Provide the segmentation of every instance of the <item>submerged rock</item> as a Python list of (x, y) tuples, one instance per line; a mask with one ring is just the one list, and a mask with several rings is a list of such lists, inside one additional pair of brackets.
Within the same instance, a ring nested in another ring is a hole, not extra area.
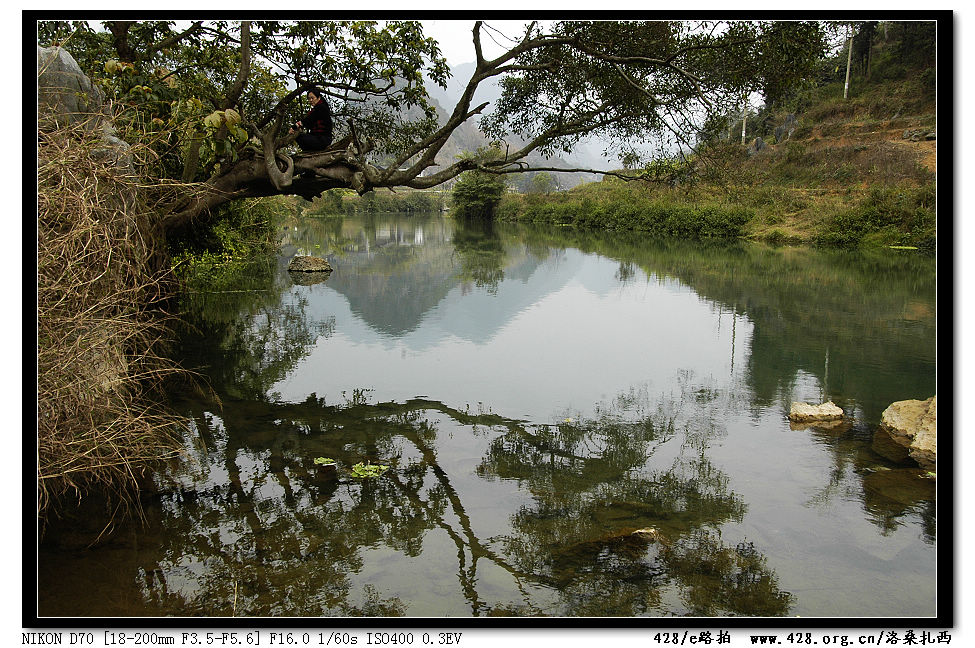
[(790, 410), (789, 419), (794, 422), (829, 421), (842, 419), (844, 414), (843, 410), (830, 401), (819, 405), (814, 405), (803, 402), (793, 402)]
[(790, 421), (790, 429), (796, 431), (808, 429), (823, 432), (829, 432), (835, 435), (847, 433), (853, 428), (853, 421), (842, 419), (833, 419), (831, 420)]
[(331, 274), (330, 272), (293, 272), (289, 273), (289, 277), (294, 285), (303, 286), (311, 286), (325, 282), (330, 278)]
[(893, 440), (889, 434), (879, 426), (875, 431), (872, 441), (871, 448), (877, 454), (891, 461), (902, 464), (907, 463), (913, 463), (909, 455), (909, 451), (907, 447)]
[(937, 401), (935, 396), (925, 400), (908, 400), (895, 402), (884, 411), (881, 418), (880, 430), (887, 434), (896, 443), (907, 448), (909, 456), (923, 468), (930, 470), (936, 470)]
[(327, 260), (318, 257), (306, 256), (296, 256), (289, 261), (288, 271), (293, 272), (332, 272), (333, 269)]

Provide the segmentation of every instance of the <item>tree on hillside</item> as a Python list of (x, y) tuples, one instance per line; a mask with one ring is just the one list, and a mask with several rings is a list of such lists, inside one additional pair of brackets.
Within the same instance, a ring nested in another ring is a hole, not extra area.
[(535, 174), (531, 177), (527, 193), (538, 194), (547, 194), (556, 190), (557, 184), (555, 177), (547, 172), (543, 171)]
[[(114, 21), (97, 31), (86, 22), (41, 21), (38, 32), (40, 45), (63, 44), (122, 108), (118, 119), (135, 133), (153, 135), (153, 172), (161, 179), (191, 181), (192, 191), (176, 191), (177, 185), (161, 182), (162, 225), (167, 228), (191, 222), (225, 203), (244, 197), (292, 194), (310, 199), (332, 188), (351, 188), (363, 193), (378, 187), (432, 188), (469, 170), (498, 175), (563, 169), (530, 167), (525, 158), (533, 152), (549, 154), (570, 150), (584, 135), (595, 134), (611, 142), (633, 169), (648, 158), (639, 142), (668, 140), (670, 146), (691, 149), (698, 126), (755, 90), (774, 98), (811, 73), (824, 48), (823, 28), (816, 22), (558, 21), (545, 28), (533, 22), (509, 50), (494, 58), (485, 57), (481, 39), (489, 26), (477, 21), (471, 31), (477, 63), (460, 99), (439, 124), (423, 87), (423, 74), (443, 87), (449, 71), (435, 41), (423, 35), (420, 23), (408, 21), (199, 21), (178, 27), (173, 21)], [(303, 113), (300, 99), (313, 85), (325, 90), (339, 128), (331, 149), (313, 154), (295, 154), (289, 126)], [(480, 114), (482, 129), (496, 139), (501, 155), (438, 159), (450, 133)], [(504, 91), (496, 106), (472, 105), (477, 86), (496, 78)], [(630, 179), (640, 173), (616, 173)]]

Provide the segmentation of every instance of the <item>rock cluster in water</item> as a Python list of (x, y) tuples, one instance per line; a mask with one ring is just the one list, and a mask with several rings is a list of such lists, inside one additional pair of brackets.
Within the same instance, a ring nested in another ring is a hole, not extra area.
[(936, 467), (937, 406), (936, 395), (926, 400), (906, 400), (893, 403), (882, 413), (880, 430), (885, 433), (895, 442), (908, 449), (908, 455), (923, 468), (934, 471)]

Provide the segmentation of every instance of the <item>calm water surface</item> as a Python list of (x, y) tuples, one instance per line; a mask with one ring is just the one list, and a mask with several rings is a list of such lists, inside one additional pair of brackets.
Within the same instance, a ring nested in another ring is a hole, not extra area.
[[(264, 615), (287, 616), (693, 615), (922, 617), (936, 615), (936, 484), (923, 471), (899, 461), (873, 434), (883, 409), (895, 400), (929, 397), (936, 392), (935, 263), (917, 255), (825, 252), (737, 243), (687, 243), (571, 230), (464, 224), (434, 216), (382, 216), (339, 219), (293, 219), (282, 230), (282, 256), (187, 296), (184, 306), (193, 328), (182, 336), (180, 356), (207, 376), (212, 392), (176, 395), (188, 422), (182, 458), (155, 478), (161, 492), (145, 501), (146, 522), (122, 524), (111, 537), (87, 547), (101, 526), (84, 514), (53, 527), (40, 551), (40, 615)], [(836, 427), (794, 428), (786, 418), (792, 400), (830, 400), (845, 408), (850, 420)], [(288, 275), (286, 261), (298, 253), (328, 256), (336, 270), (325, 282)], [(390, 466), (381, 477), (363, 480), (351, 471), (360, 462)]]

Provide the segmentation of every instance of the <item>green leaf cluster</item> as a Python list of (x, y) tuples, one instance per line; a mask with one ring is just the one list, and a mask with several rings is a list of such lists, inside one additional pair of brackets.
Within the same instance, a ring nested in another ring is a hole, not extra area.
[(377, 139), (378, 150), (395, 149), (432, 131), (436, 116), (424, 87), (424, 75), (443, 87), (450, 72), (435, 40), (424, 36), (419, 21), (253, 21), (250, 26), (250, 52), (248, 73), (238, 94), (232, 91), (242, 70), (242, 23), (217, 20), (186, 24), (173, 21), (39, 21), (37, 35), (39, 46), (64, 46), (115, 106), (121, 137), (131, 144), (148, 144), (153, 153), (145, 159), (158, 178), (202, 181), (234, 161), (249, 142), (247, 123), (264, 126), (281, 110), (286, 124), (296, 122), (309, 108), (296, 100), (280, 105), (297, 83), (318, 86), (327, 94), (338, 126), (343, 129), (349, 118), (356, 118), (360, 137)]
[(352, 468), (352, 474), (356, 477), (363, 479), (370, 479), (379, 477), (386, 472), (390, 467), (386, 465), (362, 463), (362, 462), (355, 464)]
[[(373, 464), (366, 462), (360, 462), (353, 465), (350, 471), (353, 476), (360, 479), (373, 479), (379, 477), (389, 470), (389, 466), (382, 464)], [(314, 465), (325, 466), (337, 466), (338, 462), (334, 459), (329, 457), (316, 457), (313, 461)]]

